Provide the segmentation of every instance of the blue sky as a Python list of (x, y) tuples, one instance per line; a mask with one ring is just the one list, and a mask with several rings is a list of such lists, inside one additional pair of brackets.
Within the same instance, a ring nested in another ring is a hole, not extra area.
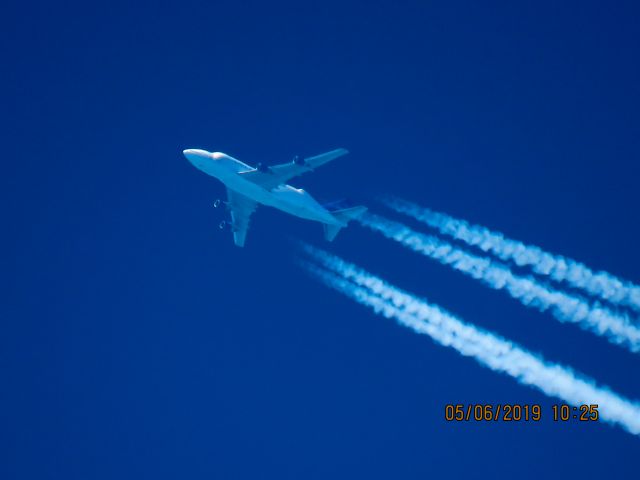
[(295, 238), (319, 245), (474, 323), (587, 374), (630, 398), (640, 399), (639, 358), (586, 332), (524, 307), (506, 296), (354, 225), (327, 246), (320, 226), (265, 208), (256, 211), (245, 249), (235, 248), (228, 234), (217, 229), (221, 214), (211, 204), (225, 193), (220, 184), (191, 167), (180, 152), (185, 148), (220, 150), (250, 163), (276, 163), (342, 146), (352, 154), (292, 183), (325, 200), (346, 197), (386, 214), (376, 197), (391, 193), (491, 228), (639, 283), (640, 277), (637, 179), (640, 172), (640, 84), (638, 8), (634, 3), (574, 2), (446, 2), (179, 2), (27, 4), (12, 2), (0, 20), (5, 68), (2, 76), (5, 173), (0, 192), (5, 218), (1, 352), (0, 475), (4, 478), (412, 478), (437, 477), (554, 478), (566, 476), (629, 478), (639, 439), (609, 425), (542, 423), (450, 424), (443, 420), (446, 403), (539, 403), (547, 410), (556, 402), (368, 311), (316, 282), (296, 266)]

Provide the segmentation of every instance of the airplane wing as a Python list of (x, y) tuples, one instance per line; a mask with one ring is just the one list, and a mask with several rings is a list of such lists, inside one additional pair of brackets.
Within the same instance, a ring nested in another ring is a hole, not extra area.
[(243, 177), (259, 185), (268, 190), (270, 190), (294, 177), (313, 170), (318, 167), (330, 161), (347, 154), (347, 149), (340, 148), (318, 155), (303, 159), (296, 159), (292, 162), (266, 167), (266, 169), (254, 169), (246, 171), (240, 173)]
[(240, 247), (244, 246), (246, 236), (249, 226), (251, 216), (257, 207), (257, 203), (245, 196), (233, 190), (227, 188), (227, 193), (228, 201), (227, 206), (230, 211), (233, 235), (235, 244)]

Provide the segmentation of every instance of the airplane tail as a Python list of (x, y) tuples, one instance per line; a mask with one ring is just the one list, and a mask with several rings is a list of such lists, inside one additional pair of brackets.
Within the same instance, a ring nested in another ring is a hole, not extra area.
[(367, 207), (363, 206), (357, 206), (353, 207), (332, 211), (332, 215), (345, 224), (343, 225), (323, 224), (324, 230), (324, 236), (327, 241), (333, 241), (339, 232), (350, 220), (356, 219), (367, 211)]

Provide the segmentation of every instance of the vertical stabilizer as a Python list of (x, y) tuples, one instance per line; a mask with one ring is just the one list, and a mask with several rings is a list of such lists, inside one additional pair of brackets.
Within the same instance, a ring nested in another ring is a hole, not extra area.
[(363, 206), (354, 207), (338, 210), (331, 212), (334, 217), (344, 224), (343, 225), (327, 224), (323, 224), (324, 230), (324, 236), (327, 241), (333, 241), (341, 229), (348, 224), (349, 221), (358, 218), (367, 211), (367, 207)]

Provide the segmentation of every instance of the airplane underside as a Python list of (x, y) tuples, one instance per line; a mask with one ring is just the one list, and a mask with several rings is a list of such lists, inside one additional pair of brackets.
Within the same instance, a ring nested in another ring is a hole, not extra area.
[(307, 191), (287, 185), (285, 180), (309, 171), (348, 152), (343, 149), (337, 149), (330, 152), (305, 159), (296, 157), (292, 163), (254, 168), (220, 152), (209, 152), (197, 149), (188, 149), (183, 152), (189, 161), (198, 169), (218, 179), (226, 186), (228, 199), (225, 203), (231, 214), (231, 228), (236, 246), (244, 246), (251, 216), (259, 204), (270, 206), (300, 218), (323, 223), (325, 240), (332, 241), (341, 229), (347, 226), (349, 221), (358, 217), (366, 211), (366, 207), (362, 206), (340, 209), (331, 211), (321, 205)]

